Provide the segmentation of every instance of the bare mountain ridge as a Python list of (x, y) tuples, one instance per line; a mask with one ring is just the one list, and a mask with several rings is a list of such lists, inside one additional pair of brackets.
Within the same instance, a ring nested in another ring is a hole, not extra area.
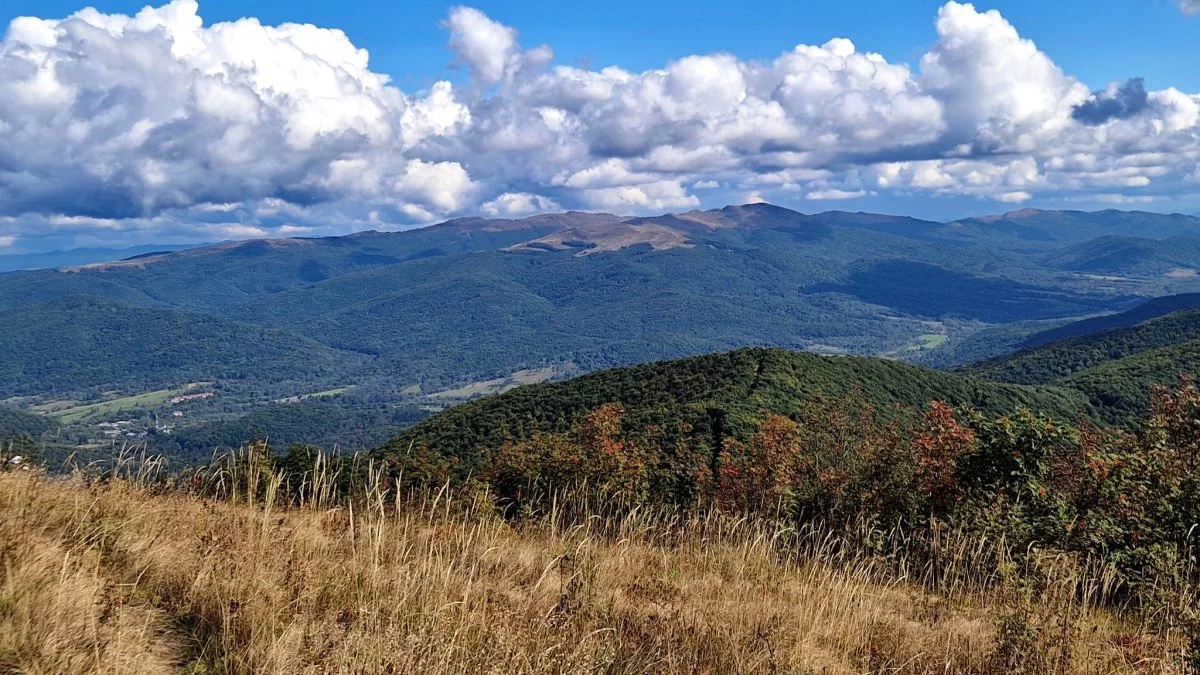
[(1200, 234), (1200, 218), (1188, 215), (1108, 210), (1095, 212), (1025, 209), (943, 223), (903, 216), (862, 212), (830, 211), (808, 214), (765, 203), (756, 203), (646, 217), (634, 217), (576, 211), (538, 215), (516, 219), (458, 218), (422, 228), (392, 232), (365, 231), (347, 235), (315, 238), (294, 237), (226, 242), (203, 247), (143, 255), (116, 261), (59, 268), (64, 272), (126, 268), (142, 268), (167, 261), (229, 253), (252, 256), (262, 255), (288, 247), (359, 244), (425, 237), (435, 240), (464, 240), (484, 233), (496, 235), (534, 235), (502, 246), (478, 248), (514, 252), (538, 252), (576, 250), (579, 256), (645, 245), (658, 251), (695, 246), (699, 240), (727, 229), (760, 230), (809, 228), (815, 236), (824, 227), (846, 227), (885, 232), (907, 237), (948, 242), (1007, 239), (1022, 245), (1048, 246), (1081, 243), (1103, 235), (1159, 239), (1186, 234)]

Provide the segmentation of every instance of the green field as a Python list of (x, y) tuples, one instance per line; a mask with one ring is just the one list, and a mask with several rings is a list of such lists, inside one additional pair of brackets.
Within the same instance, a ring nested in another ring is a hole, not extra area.
[(64, 423), (73, 423), (98, 419), (121, 411), (152, 408), (164, 405), (173, 397), (186, 394), (194, 389), (195, 385), (190, 384), (182, 387), (158, 390), (94, 403), (55, 409), (53, 403), (43, 404), (44, 412)]
[(554, 377), (560, 371), (555, 367), (551, 366), (537, 369), (530, 369), (517, 371), (506, 377), (472, 383), (458, 388), (438, 392), (430, 394), (430, 398), (445, 399), (464, 399), (479, 396), (485, 396), (503, 392), (518, 386), (546, 381)]
[(347, 392), (355, 388), (354, 384), (316, 392), (279, 399), (276, 403), (293, 403), (307, 399), (318, 398), (322, 398), (336, 396)]
[(917, 337), (917, 342), (922, 349), (933, 349), (939, 347), (947, 341), (948, 335), (941, 333), (933, 333), (929, 334), (924, 334)]

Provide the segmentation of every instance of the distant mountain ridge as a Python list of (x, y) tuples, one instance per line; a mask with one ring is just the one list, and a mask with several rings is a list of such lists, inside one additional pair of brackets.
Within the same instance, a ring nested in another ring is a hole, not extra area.
[(79, 248), (38, 253), (0, 255), (0, 273), (83, 265), (187, 248), (191, 248), (205, 245), (171, 245), (152, 244), (125, 248)]
[(647, 217), (631, 217), (575, 211), (510, 219), (458, 218), (424, 228), (394, 232), (365, 231), (341, 236), (314, 238), (251, 239), (212, 245), (191, 246), (178, 251), (153, 251), (154, 245), (124, 250), (119, 259), (64, 266), (66, 271), (142, 266), (183, 257), (206, 256), (228, 251), (253, 250), (364, 239), (382, 241), (419, 232), (432, 234), (447, 230), (505, 233), (546, 230), (546, 233), (507, 246), (509, 250), (552, 250), (597, 248), (609, 251), (645, 243), (659, 250), (688, 245), (688, 236), (724, 229), (841, 226), (955, 242), (973, 236), (991, 240), (1000, 232), (1021, 241), (1079, 243), (1100, 237), (1111, 245), (1124, 244), (1148, 246), (1160, 239), (1177, 236), (1163, 246), (1200, 246), (1200, 216), (1112, 210), (1094, 212), (1023, 209), (996, 215), (962, 219), (944, 223), (903, 216), (862, 212), (830, 211), (806, 214), (763, 202)]

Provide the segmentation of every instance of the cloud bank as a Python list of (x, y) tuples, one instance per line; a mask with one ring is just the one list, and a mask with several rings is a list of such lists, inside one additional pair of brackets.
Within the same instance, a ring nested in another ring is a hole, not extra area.
[(794, 195), (795, 199), (830, 200), (882, 194), (968, 196), (1014, 204), (1039, 196), (1127, 196), (1132, 200), (1193, 190), (1200, 179), (1200, 97), (1171, 88), (1149, 92), (1137, 77), (1095, 93), (1065, 72), (996, 12), (948, 1), (936, 15), (937, 40), (915, 66), (890, 62), (839, 37), (820, 45), (799, 45), (768, 62), (748, 61), (726, 53), (682, 56), (659, 69), (634, 73), (615, 66), (597, 70), (556, 64), (550, 46), (523, 47), (518, 31), (470, 7), (453, 8), (443, 24), (454, 61), (468, 73), (465, 83), (438, 82), (425, 91), (405, 92), (370, 67), (368, 54), (335, 29), (295, 24), (265, 26), (253, 18), (205, 26), (195, 0), (178, 0), (128, 16), (84, 10), (64, 19), (14, 19), (0, 44), (0, 242), (49, 233), (73, 233), (102, 242), (141, 232), (210, 239), (384, 227), (400, 227), (469, 212), (508, 217), (561, 208), (645, 212), (696, 207), (707, 194)]

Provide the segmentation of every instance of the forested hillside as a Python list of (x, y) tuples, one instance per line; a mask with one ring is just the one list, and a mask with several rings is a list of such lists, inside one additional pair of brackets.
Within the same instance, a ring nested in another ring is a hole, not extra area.
[(142, 308), (90, 297), (73, 297), (0, 313), (0, 355), (0, 397), (39, 394), (67, 398), (94, 395), (103, 390), (138, 392), (179, 386), (196, 381), (228, 381), (243, 384), (261, 392), (322, 389), (364, 365), (366, 359), (356, 354), (341, 352), (307, 338), (264, 327), (184, 311)]
[(175, 466), (195, 465), (210, 461), (214, 455), (237, 450), (255, 441), (265, 441), (276, 447), (287, 448), (297, 444), (321, 448), (331, 452), (347, 453), (376, 447), (397, 434), (402, 429), (427, 417), (430, 413), (416, 406), (388, 406), (354, 407), (321, 400), (308, 400), (292, 403), (271, 405), (239, 417), (184, 428), (171, 434), (154, 434), (149, 441), (151, 451), (169, 456)]
[(1192, 270), (1200, 266), (1200, 235), (1183, 235), (1160, 240), (1146, 238), (1142, 236), (1107, 236), (1071, 246), (1055, 252), (1046, 257), (1047, 264), (1057, 268), (1094, 274), (1130, 274), (1149, 275), (1169, 273), (1176, 270)]
[(1055, 385), (1076, 389), (1087, 395), (1106, 421), (1125, 425), (1139, 418), (1145, 410), (1151, 392), (1157, 386), (1171, 387), (1178, 386), (1184, 377), (1194, 378), (1200, 375), (1200, 340), (1190, 340), (1165, 347), (1141, 351), (1129, 356), (1104, 362), (1056, 381)]
[(1058, 340), (1021, 350), (1014, 354), (990, 359), (960, 367), (956, 372), (993, 381), (1064, 387), (1084, 393), (1103, 420), (1126, 425), (1140, 417), (1155, 386), (1176, 386), (1182, 377), (1200, 376), (1200, 308), (1195, 308), (1197, 295), (1163, 297), (1126, 313), (1091, 319), (1040, 334), (1074, 335), (1090, 328), (1117, 327)]
[(29, 437), (35, 439), (58, 426), (45, 417), (28, 413), (5, 406), (0, 406), (0, 442), (11, 440), (21, 437)]
[(1107, 363), (1135, 355), (1200, 339), (1200, 309), (1191, 309), (1171, 313), (1127, 328), (1118, 328), (1053, 342), (1021, 351), (1013, 355), (994, 359), (962, 367), (959, 372), (991, 380), (1029, 384), (1046, 384)]
[(885, 416), (893, 406), (920, 407), (935, 399), (997, 413), (1026, 407), (1069, 420), (1090, 409), (1085, 397), (1070, 390), (982, 382), (889, 360), (852, 357), (827, 357), (776, 349), (748, 349), (712, 355), (603, 371), (561, 382), (532, 385), (444, 411), (404, 432), (378, 451), (381, 455), (401, 455), (413, 447), (426, 448), (442, 456), (459, 457), (469, 467), (479, 449), (495, 449), (507, 442), (527, 440), (539, 434), (565, 431), (587, 414), (607, 403), (620, 404), (626, 424), (633, 429), (655, 429), (674, 439), (680, 434), (709, 447), (718, 447), (725, 436), (743, 437), (768, 413), (788, 415), (823, 399), (855, 398), (878, 408)]
[(1054, 328), (1037, 332), (1031, 335), (1019, 344), (1020, 348), (1030, 348), (1073, 337), (1078, 337), (1120, 328), (1130, 328), (1147, 321), (1183, 310), (1200, 307), (1200, 293), (1187, 293), (1154, 298), (1125, 311), (1076, 321)]

